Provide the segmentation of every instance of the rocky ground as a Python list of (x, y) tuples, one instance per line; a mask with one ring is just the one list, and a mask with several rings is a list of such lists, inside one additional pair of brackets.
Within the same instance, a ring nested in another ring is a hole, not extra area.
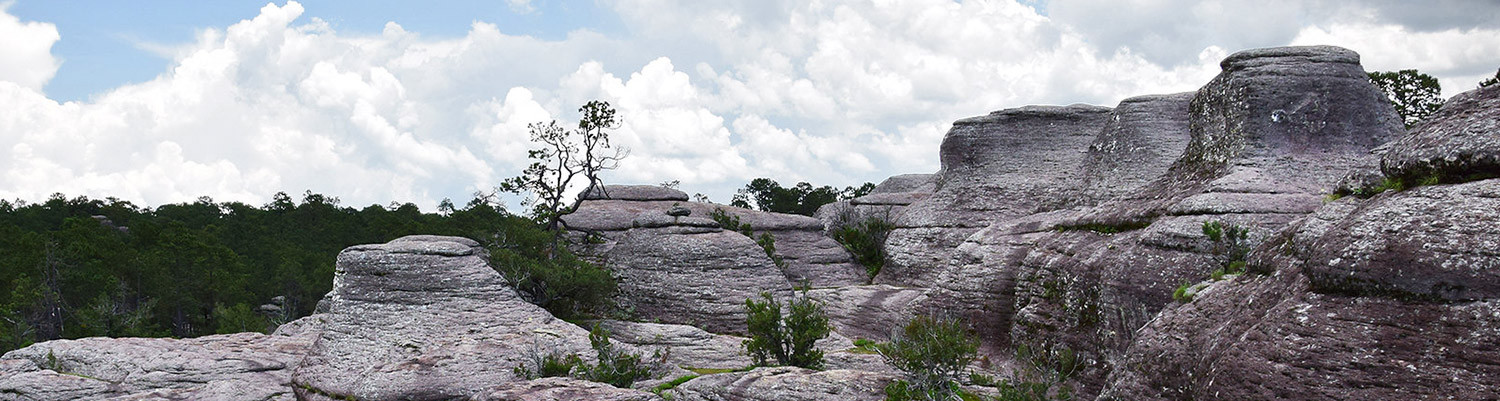
[[(1496, 400), (1500, 385), (1500, 177), (1500, 85), (1461, 94), (1410, 132), (1366, 78), (1356, 53), (1332, 46), (1245, 50), (1222, 61), (1223, 73), (1195, 93), (1133, 97), (1115, 106), (1029, 106), (958, 121), (943, 142), (940, 172), (892, 177), (866, 197), (827, 206), (814, 219), (690, 201), (681, 191), (653, 186), (610, 186), (591, 191), (565, 223), (578, 237), (592, 239), (584, 251), (610, 269), (620, 282), (620, 302), (635, 319), (598, 321), (624, 349), (647, 354), (667, 350), (653, 378), (626, 389), (569, 378), (524, 380), (511, 369), (541, 346), (592, 357), (586, 330), (525, 302), (487, 264), (477, 243), (464, 238), (417, 236), (349, 248), (340, 255), (333, 290), (316, 313), (267, 335), (250, 333), (183, 339), (96, 338), (42, 342), (0, 356), (0, 400), (575, 400), (877, 400), (900, 373), (852, 344), (855, 338), (885, 340), (892, 329), (919, 313), (959, 316), (980, 336), (984, 358), (971, 368), (1003, 377), (1017, 367), (1016, 346), (1076, 351), (1083, 368), (1070, 380), (1077, 399), (1116, 400), (1408, 400), (1413, 399)], [(817, 345), (827, 353), (824, 371), (779, 367), (745, 369), (743, 300), (766, 291), (784, 299), (802, 282), (827, 309), (834, 334)], [(883, 216), (894, 222), (887, 268), (873, 278), (824, 232), (835, 220)], [(1201, 227), (1210, 222), (1247, 229), (1242, 271), (1212, 274), (1233, 264), (1225, 243), (1209, 240)], [(754, 240), (707, 218), (716, 208), (775, 238), (777, 263)], [(697, 375), (663, 392), (651, 390), (674, 379)]]

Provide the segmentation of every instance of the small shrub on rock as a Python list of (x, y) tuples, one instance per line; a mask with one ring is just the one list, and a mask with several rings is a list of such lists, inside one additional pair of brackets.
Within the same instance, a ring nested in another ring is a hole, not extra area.
[[(576, 354), (564, 354), (555, 348), (544, 351), (534, 345), (527, 362), (517, 366), (513, 370), (516, 375), (529, 380), (546, 377), (571, 377), (608, 384), (621, 388), (628, 388), (637, 381), (651, 377), (651, 367), (649, 363), (644, 362), (641, 355), (630, 353), (616, 349), (610, 340), (608, 330), (596, 324), (591, 330), (589, 336), (591, 346), (596, 353), (597, 363), (592, 365), (585, 362)], [(659, 352), (656, 356), (660, 359), (664, 359)]]
[(739, 217), (726, 212), (721, 208), (716, 208), (708, 214), (715, 222), (719, 223), (721, 227), (727, 230), (738, 232), (747, 237), (754, 239), (757, 244), (761, 246), (767, 257), (771, 259), (774, 265), (784, 270), (787, 266), (783, 258), (776, 253), (775, 242), (774, 236), (769, 233), (762, 233), (757, 236), (754, 232), (752, 226), (748, 223), (742, 223)]
[(788, 302), (789, 313), (783, 318), (780, 305), (767, 291), (760, 294), (765, 302), (757, 302), (752, 299), (746, 299), (747, 327), (750, 338), (743, 342), (746, 351), (757, 366), (777, 365), (794, 366), (812, 369), (822, 369), (823, 353), (814, 347), (815, 342), (829, 335), (828, 319), (821, 303), (808, 298), (805, 288), (801, 295)]
[(881, 270), (884, 266), (886, 257), (884, 247), (886, 239), (895, 226), (887, 220), (876, 217), (871, 217), (860, 222), (835, 228), (832, 233), (832, 237), (854, 256), (855, 261), (866, 268), (868, 276), (873, 279)]
[(553, 247), (553, 234), (519, 219), (503, 225), (487, 247), (491, 264), (524, 299), (545, 309), (559, 318), (570, 319), (605, 312), (613, 308), (611, 300), (617, 289), (617, 283), (608, 270), (580, 258), (563, 247)]
[(905, 379), (893, 382), (885, 388), (888, 401), (919, 400), (953, 400), (959, 397), (958, 381), (969, 365), (976, 358), (979, 341), (956, 319), (920, 315), (913, 319), (901, 330), (894, 333), (892, 341), (878, 345), (877, 350), (886, 363), (905, 373)]

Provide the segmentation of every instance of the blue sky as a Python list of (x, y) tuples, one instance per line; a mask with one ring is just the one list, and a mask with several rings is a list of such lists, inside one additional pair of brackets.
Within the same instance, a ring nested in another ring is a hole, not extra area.
[(0, 198), (37, 201), (53, 193), (122, 198), (148, 206), (199, 198), (265, 204), (276, 191), (325, 193), (355, 206), (411, 201), (430, 211), (443, 197), (462, 202), (524, 168), (530, 122), (573, 119), (577, 106), (594, 99), (611, 101), (625, 121), (611, 138), (632, 153), (606, 180), (615, 183), (681, 182), (681, 189), (725, 202), (736, 189), (755, 177), (841, 187), (939, 169), (937, 149), (953, 120), (1022, 105), (1087, 103), (1110, 106), (1129, 96), (1195, 90), (1218, 73), (1218, 62), (1238, 49), (1327, 43), (1359, 51), (1366, 70), (1418, 69), (1439, 78), (1448, 96), (1471, 88), (1500, 66), (1500, 3), (1472, 1), (1302, 0), (951, 0), (703, 2), (698, 0), (496, 1), (401, 2), (395, 1), (16, 1), (0, 6), (0, 110)]
[[(89, 95), (106, 91), (126, 83), (145, 82), (163, 73), (172, 61), (172, 55), (160, 53), (165, 49), (191, 43), (198, 32), (206, 28), (228, 26), (243, 19), (268, 2), (259, 0), (198, 1), (194, 0), (157, 0), (142, 2), (99, 0), (16, 0), (7, 12), (24, 20), (53, 22), (64, 37), (53, 46), (53, 53), (64, 62), (45, 89), (50, 98), (63, 101), (87, 99)], [(494, 23), (505, 32), (553, 40), (563, 39), (568, 32), (583, 29), (609, 34), (618, 34), (624, 29), (614, 14), (588, 1), (538, 1), (519, 7), (496, 1), (445, 1), (430, 7), (413, 7), (410, 1), (388, 0), (315, 0), (304, 3), (310, 8), (304, 18), (321, 18), (341, 32), (371, 34), (381, 32), (386, 23), (394, 21), (411, 31), (435, 38), (462, 37), (476, 20)]]

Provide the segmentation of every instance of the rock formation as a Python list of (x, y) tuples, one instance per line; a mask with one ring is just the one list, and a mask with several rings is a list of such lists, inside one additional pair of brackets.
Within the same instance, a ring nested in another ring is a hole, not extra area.
[(928, 198), (912, 203), (895, 218), (896, 229), (889, 236), (886, 247), (888, 260), (876, 281), (882, 283), (929, 286), (938, 267), (946, 264), (952, 250), (970, 235), (993, 222), (1069, 206), (1072, 201), (1066, 194), (1081, 181), (1082, 152), (1094, 139), (1109, 116), (1110, 108), (1084, 105), (1061, 106), (1032, 106), (998, 111), (988, 115), (956, 121), (941, 145), (941, 169), (937, 174), (935, 191)]
[[(1398, 177), (1415, 170), (1444, 184), (1383, 193), (1367, 200), (1344, 198), (1287, 227), (1250, 256), (1252, 274), (1214, 283), (1189, 303), (1170, 306), (1138, 335), (1100, 400), (1169, 400), (1202, 398), (1249, 399), (1296, 398), (1310, 400), (1441, 398), (1459, 400), (1493, 400), (1500, 382), (1500, 287), (1496, 272), (1500, 265), (1500, 231), (1494, 223), (1500, 216), (1500, 180), (1473, 175), (1485, 161), (1500, 158), (1500, 149), (1486, 147), (1500, 140), (1500, 87), (1460, 94), (1439, 113), (1391, 146), (1384, 163), (1387, 173)], [(1479, 163), (1472, 170), (1462, 167), (1465, 162)]]
[[(701, 202), (686, 202), (686, 194), (674, 189), (652, 186), (623, 186), (610, 185), (605, 187), (609, 195), (608, 200), (586, 196), (575, 212), (564, 217), (568, 227), (578, 233), (590, 233), (598, 239), (584, 253), (610, 258), (614, 247), (633, 226), (635, 218), (646, 212), (664, 213), (675, 206), (685, 207), (693, 218), (707, 218), (717, 209), (751, 226), (757, 235), (767, 233), (774, 237), (776, 252), (785, 262), (785, 269), (782, 274), (788, 282), (799, 283), (806, 281), (815, 286), (846, 285), (866, 282), (868, 278), (863, 268), (853, 263), (849, 254), (837, 243), (823, 233), (823, 223), (815, 217), (766, 212)], [(723, 235), (739, 235), (732, 232)]]
[(744, 333), (746, 318), (744, 303), (746, 299), (758, 298), (762, 292), (784, 295), (792, 286), (760, 246), (742, 234), (721, 229), (714, 221), (705, 218), (668, 216), (662, 211), (647, 211), (633, 220), (636, 227), (625, 232), (607, 256), (607, 265), (619, 282), (619, 305), (639, 318), (667, 323), (694, 325), (712, 332), (725, 333)]
[[(521, 300), (490, 267), (477, 243), (462, 238), (419, 236), (348, 248), (339, 257), (334, 287), (315, 315), (284, 325), (273, 335), (247, 333), (186, 339), (86, 339), (43, 342), (0, 356), (0, 400), (127, 399), (395, 400), (404, 399), (545, 400), (883, 400), (885, 386), (900, 375), (852, 339), (887, 340), (891, 330), (917, 314), (955, 315), (966, 320), (985, 344), (975, 370), (1001, 377), (1033, 361), (1016, 360), (1015, 347), (1075, 351), (1082, 368), (1070, 381), (1076, 399), (1117, 400), (1425, 399), (1494, 400), (1500, 388), (1500, 172), (1500, 85), (1461, 94), (1409, 134), (1349, 50), (1320, 46), (1248, 50), (1224, 59), (1222, 73), (1197, 92), (1129, 98), (1115, 106), (1029, 106), (958, 121), (944, 140), (938, 174), (892, 176), (867, 196), (823, 208), (817, 218), (769, 213), (689, 201), (684, 192), (655, 186), (607, 186), (588, 191), (565, 224), (620, 281), (619, 303), (638, 321), (599, 320), (621, 348), (646, 354), (659, 349), (667, 366), (628, 390), (566, 377), (525, 380), (511, 369), (546, 348), (591, 357), (586, 331)], [(825, 352), (825, 370), (749, 366), (743, 349), (744, 300), (768, 291), (784, 298), (803, 279), (813, 284), (807, 295), (823, 304), (835, 333), (815, 345)], [(898, 224), (887, 243), (888, 263), (874, 284), (824, 232), (839, 220), (860, 219), (884, 212)], [(783, 269), (755, 241), (708, 218), (716, 208), (774, 236)], [(1244, 261), (1225, 240), (1210, 241), (1203, 228), (1210, 221), (1247, 230)], [(994, 395), (998, 390), (965, 382), (966, 392)]]

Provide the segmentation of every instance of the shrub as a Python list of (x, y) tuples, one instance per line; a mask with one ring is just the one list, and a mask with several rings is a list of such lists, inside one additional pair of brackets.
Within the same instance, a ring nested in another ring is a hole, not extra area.
[(887, 400), (951, 400), (958, 397), (957, 381), (975, 358), (979, 344), (978, 340), (963, 327), (962, 323), (955, 319), (919, 315), (894, 334), (891, 342), (878, 345), (877, 350), (885, 362), (905, 373), (905, 379), (895, 381), (886, 387)]
[[(530, 356), (530, 361), (517, 366), (513, 369), (514, 373), (529, 380), (545, 377), (575, 377), (586, 380), (609, 384), (621, 388), (628, 388), (637, 381), (650, 377), (651, 371), (650, 366), (643, 362), (641, 355), (624, 352), (615, 348), (609, 338), (609, 332), (595, 323), (589, 334), (590, 343), (597, 356), (597, 363), (592, 365), (585, 362), (576, 354), (564, 354), (554, 348), (543, 353), (534, 343)], [(663, 356), (658, 352), (657, 357)]]
[[(591, 330), (589, 336), (591, 346), (596, 352), (598, 363), (594, 365), (580, 365), (581, 378), (587, 380), (609, 384), (621, 388), (629, 388), (634, 382), (650, 377), (651, 372), (648, 364), (643, 363), (640, 355), (625, 352), (614, 348), (610, 340), (608, 331), (596, 323)], [(661, 357), (660, 352), (656, 356)]]
[(568, 319), (605, 312), (613, 307), (611, 299), (617, 290), (617, 284), (608, 270), (580, 258), (563, 247), (552, 248), (553, 235), (538, 227), (523, 222), (503, 225), (488, 246), (491, 264), (524, 299), (547, 310), (559, 318)]
[(796, 366), (811, 369), (822, 369), (823, 353), (814, 347), (816, 341), (828, 336), (830, 332), (827, 318), (822, 305), (808, 297), (805, 288), (801, 295), (788, 302), (789, 315), (782, 317), (780, 304), (766, 291), (761, 294), (765, 301), (757, 302), (752, 299), (746, 299), (747, 328), (750, 338), (744, 341), (743, 346), (757, 366), (775, 365)]
[(1237, 274), (1245, 271), (1246, 258), (1251, 249), (1248, 240), (1248, 229), (1232, 224), (1225, 224), (1219, 221), (1205, 221), (1202, 226), (1202, 231), (1213, 244), (1212, 252), (1221, 265), (1222, 274)]
[(868, 276), (871, 280), (880, 272), (884, 265), (886, 257), (884, 247), (888, 235), (896, 227), (886, 219), (875, 217), (870, 217), (856, 223), (835, 227), (832, 232), (832, 237), (854, 256), (856, 262), (865, 267)]
[(727, 230), (738, 232), (747, 237), (754, 239), (757, 244), (762, 248), (767, 257), (771, 259), (774, 265), (782, 269), (786, 269), (786, 263), (782, 257), (776, 253), (774, 236), (769, 233), (762, 233), (757, 236), (754, 232), (752, 226), (748, 223), (742, 223), (738, 216), (729, 214), (721, 208), (716, 208), (708, 214), (715, 222), (719, 223), (721, 227)]
[(1011, 380), (999, 383), (997, 387), (1000, 394), (997, 401), (1029, 401), (1072, 400), (1072, 388), (1065, 382), (1080, 370), (1081, 365), (1073, 352), (1068, 348), (1051, 346), (1031, 347), (1023, 344), (1017, 347), (1016, 358), (1020, 365)]

